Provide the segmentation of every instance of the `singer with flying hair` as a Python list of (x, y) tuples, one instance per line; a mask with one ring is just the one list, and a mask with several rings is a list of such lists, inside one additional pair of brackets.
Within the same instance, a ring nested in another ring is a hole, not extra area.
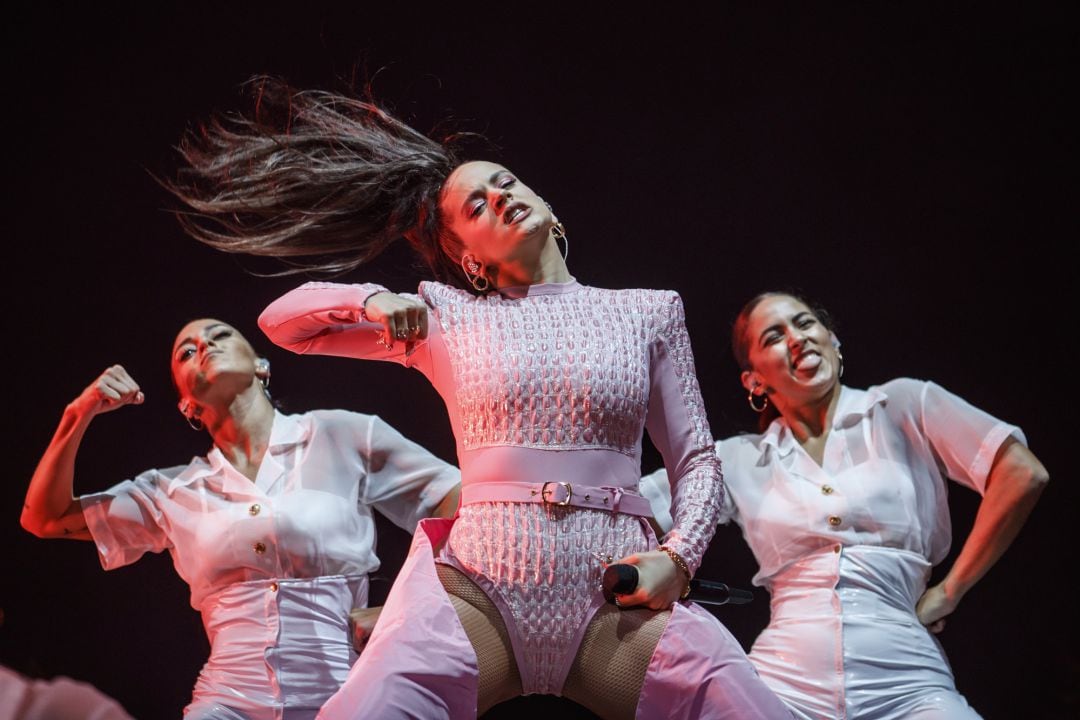
[[(702, 404), (681, 299), (672, 291), (599, 289), (577, 282), (566, 264), (566, 233), (551, 207), (510, 169), (489, 160), (466, 160), (451, 141), (433, 141), (375, 105), (336, 93), (296, 90), (266, 78), (257, 82), (259, 114), (216, 120), (181, 145), (186, 162), (172, 188), (187, 207), (181, 217), (192, 236), (224, 251), (282, 258), (299, 268), (340, 271), (358, 267), (403, 237), (427, 263), (436, 280), (421, 283), (417, 294), (396, 294), (379, 285), (308, 282), (266, 307), (258, 322), (274, 343), (299, 353), (392, 361), (421, 372), (440, 394), (448, 409), (462, 475), (462, 505), (453, 520), (422, 523), (367, 647), (343, 687), (323, 708), (322, 718), (469, 718), (522, 693), (563, 695), (606, 718), (788, 718), (791, 714), (763, 684), (735, 638), (708, 612), (683, 599), (714, 531), (723, 501), (721, 478)], [(673, 527), (659, 542), (649, 524), (650, 504), (638, 494), (642, 437), (646, 428), (664, 458), (674, 486)], [(603, 601), (600, 573), (612, 561), (637, 565), (641, 582), (616, 607)]]

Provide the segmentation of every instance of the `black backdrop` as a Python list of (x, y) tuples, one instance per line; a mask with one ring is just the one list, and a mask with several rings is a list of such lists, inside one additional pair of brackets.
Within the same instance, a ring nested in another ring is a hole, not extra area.
[[(454, 451), (442, 405), (421, 377), (396, 366), (290, 355), (266, 342), (253, 323), (262, 306), (303, 279), (254, 278), (251, 263), (215, 253), (182, 235), (150, 173), (167, 174), (176, 166), (172, 147), (184, 128), (215, 110), (244, 107), (238, 84), (255, 72), (279, 73), (297, 85), (341, 89), (352, 78), (374, 77), (375, 94), (421, 130), (444, 118), (485, 134), (499, 147), (492, 154), (552, 202), (569, 229), (571, 272), (597, 286), (672, 288), (682, 293), (713, 432), (723, 437), (752, 423), (727, 346), (727, 324), (742, 301), (763, 288), (798, 287), (833, 310), (843, 340), (849, 385), (865, 386), (903, 375), (932, 379), (1022, 428), (1055, 478), (1011, 551), (967, 597), (942, 636), (961, 690), (986, 718), (1075, 717), (1078, 662), (1075, 611), (1069, 611), (1077, 496), (1065, 454), (1069, 395), (1076, 381), (1076, 312), (1066, 259), (1076, 239), (1075, 101), (1076, 23), (1062, 7), (1025, 3), (991, 13), (983, 5), (815, 4), (812, 11), (750, 9), (723, 4), (702, 15), (680, 4), (649, 11), (558, 12), (551, 6), (464, 3), (435, 14), (360, 4), (183, 4), (177, 7), (9, 10), (5, 51), (6, 278), (6, 451), (13, 474), (3, 486), (1, 535), (10, 563), (1, 594), (0, 661), (33, 676), (67, 675), (92, 682), (141, 718), (178, 717), (208, 648), (200, 622), (165, 555), (105, 574), (90, 543), (40, 542), (17, 526), (25, 485), (64, 405), (107, 365), (120, 361), (143, 384), (148, 402), (96, 420), (79, 458), (76, 492), (91, 492), (149, 467), (175, 464), (207, 450), (207, 437), (190, 432), (176, 412), (166, 366), (170, 343), (185, 320), (211, 314), (235, 323), (273, 361), (275, 394), (291, 410), (338, 406), (376, 413), (450, 461)], [(701, 573), (747, 587), (754, 565), (737, 532), (721, 527)], [(768, 618), (768, 596), (758, 588), (754, 604), (717, 613), (747, 647)], [(364, 276), (411, 290), (419, 277), (404, 250), (394, 250)], [(525, 698), (493, 709), (496, 719), (532, 708), (587, 718), (575, 705), (553, 698)], [(955, 535), (964, 538), (975, 514), (976, 496), (957, 485), (952, 494)], [(394, 575), (408, 536), (382, 522), (383, 574)], [(646, 470), (659, 461), (647, 445)]]

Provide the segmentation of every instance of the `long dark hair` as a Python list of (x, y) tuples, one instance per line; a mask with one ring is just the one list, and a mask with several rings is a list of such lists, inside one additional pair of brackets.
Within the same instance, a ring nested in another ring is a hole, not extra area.
[[(751, 371), (750, 354), (751, 339), (748, 335), (749, 317), (759, 304), (767, 299), (780, 296), (789, 297), (805, 305), (825, 327), (833, 333), (837, 329), (829, 313), (820, 305), (809, 300), (802, 294), (798, 292), (779, 290), (761, 292), (749, 300), (740, 310), (732, 324), (731, 335), (731, 347), (734, 358), (741, 371)], [(779, 414), (773, 402), (769, 402), (764, 411), (758, 414), (758, 431), (763, 433)]]
[(446, 227), (439, 208), (441, 189), (448, 176), (460, 163), (458, 149), (465, 134), (449, 135), (438, 142), (419, 132), (371, 102), (324, 90), (296, 90), (277, 77), (257, 76), (246, 83), (254, 104), (251, 114), (219, 114), (183, 136), (177, 148), (185, 164), (165, 187), (187, 207), (176, 212), (183, 229), (194, 238), (221, 251), (279, 258), (287, 267), (278, 274), (314, 271), (335, 275), (344, 273), (376, 257), (398, 238), (405, 237), (439, 280), (469, 288), (459, 262), (463, 250), (460, 241)]

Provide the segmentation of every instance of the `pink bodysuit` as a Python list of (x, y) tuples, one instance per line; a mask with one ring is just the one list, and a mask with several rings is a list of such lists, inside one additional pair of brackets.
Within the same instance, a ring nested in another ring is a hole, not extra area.
[[(526, 693), (560, 694), (586, 626), (601, 603), (599, 556), (617, 558), (657, 547), (644, 516), (629, 509), (646, 503), (637, 495), (643, 429), (647, 428), (671, 476), (673, 529), (663, 539), (695, 571), (715, 530), (723, 497), (722, 479), (700, 394), (680, 297), (668, 291), (598, 289), (571, 282), (510, 288), (481, 297), (434, 282), (421, 283), (418, 299), (429, 307), (429, 338), (407, 348), (400, 340), (389, 350), (376, 343), (382, 327), (365, 319), (362, 306), (381, 286), (308, 283), (273, 302), (258, 321), (273, 342), (296, 352), (396, 361), (422, 371), (445, 401), (455, 436), (463, 486), (463, 504), (455, 521), (424, 521), (368, 646), (343, 687), (324, 707), (321, 717), (470, 717), (476, 715), (476, 658), (434, 571), (434, 561), (454, 565), (484, 589), (503, 615)], [(637, 717), (790, 717), (759, 679), (734, 638), (709, 614), (691, 603), (677, 603), (648, 668)], [(507, 484), (533, 492), (574, 493), (574, 505), (507, 501)]]

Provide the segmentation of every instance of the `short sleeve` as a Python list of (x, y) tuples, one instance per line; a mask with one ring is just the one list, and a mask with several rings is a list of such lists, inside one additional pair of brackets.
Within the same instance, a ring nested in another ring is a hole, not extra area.
[(133, 563), (147, 552), (160, 552), (170, 547), (171, 543), (165, 530), (165, 519), (157, 501), (163, 491), (160, 481), (161, 473), (151, 469), (132, 480), (126, 480), (102, 492), (81, 496), (80, 501), (86, 522), (97, 548), (103, 568), (109, 570)]
[(1026, 438), (1019, 427), (1002, 421), (978, 408), (933, 382), (908, 381), (886, 386), (890, 405), (905, 393), (918, 389), (918, 420), (935, 459), (947, 477), (982, 494), (996, 454), (1004, 441), (1011, 436), (1026, 446)]
[(398, 526), (412, 534), (419, 520), (429, 516), (452, 489), (461, 482), (458, 468), (442, 460), (423, 447), (407, 438), (379, 417), (372, 415), (362, 449), (365, 459), (367, 474), (361, 486), (360, 501), (373, 506)]

